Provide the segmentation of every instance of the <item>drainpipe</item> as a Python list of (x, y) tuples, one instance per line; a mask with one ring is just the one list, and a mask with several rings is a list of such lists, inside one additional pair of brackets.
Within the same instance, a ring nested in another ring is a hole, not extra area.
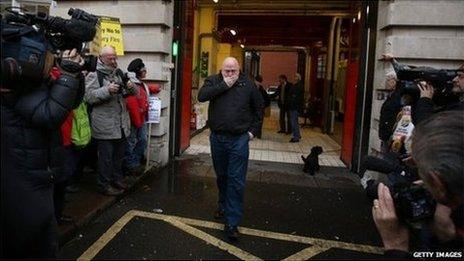
[(331, 109), (330, 102), (331, 88), (333, 76), (334, 50), (335, 33), (336, 25), (337, 18), (333, 16), (330, 28), (330, 32), (327, 51), (327, 55), (326, 62), (327, 60), (326, 69), (326, 78), (324, 86), (324, 95), (323, 97), (324, 105), (323, 122), (324, 120), (323, 133), (329, 133), (331, 129), (331, 115), (330, 111)]

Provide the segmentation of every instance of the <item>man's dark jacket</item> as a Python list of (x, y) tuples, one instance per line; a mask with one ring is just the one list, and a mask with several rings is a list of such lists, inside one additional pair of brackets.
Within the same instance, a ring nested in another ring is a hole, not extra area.
[[(275, 94), (271, 97), (277, 97), (278, 99), (278, 107), (281, 109), (288, 110), (289, 98), (289, 92), (292, 86), (291, 83), (287, 82), (285, 86), (285, 92), (282, 92), (282, 87), (280, 84), (278, 87)], [(284, 95), (284, 97), (281, 96)]]
[(208, 115), (208, 125), (212, 132), (231, 134), (242, 134), (249, 131), (256, 137), (262, 127), (263, 115), (263, 100), (259, 91), (251, 81), (244, 75), (240, 74), (238, 79), (233, 86), (229, 88), (224, 81), (221, 73), (207, 78), (204, 83), (198, 94), (198, 100), (201, 102), (210, 101)]
[(303, 108), (304, 102), (304, 93), (302, 84), (301, 80), (290, 87), (287, 93), (288, 95), (288, 107), (287, 105), (288, 110), (293, 111), (299, 111)]
[(444, 111), (452, 111), (457, 110), (464, 111), (464, 102), (458, 99), (460, 97), (453, 97), (454, 99), (448, 103), (443, 106), (436, 108), (432, 99), (424, 97), (420, 98), (412, 109), (412, 119), (414, 124), (416, 125), (428, 118), (433, 114), (437, 112)]
[(53, 183), (56, 182), (62, 172), (63, 162), (63, 148), (60, 127), (72, 109), (78, 106), (82, 100), (84, 92), (83, 77), (78, 79), (68, 75), (63, 75), (51, 86), (45, 86), (25, 92), (2, 93), (1, 100), (1, 203), (2, 257), (45, 257), (49, 258), (53, 257), (56, 244), (53, 240), (56, 232), (53, 204)]

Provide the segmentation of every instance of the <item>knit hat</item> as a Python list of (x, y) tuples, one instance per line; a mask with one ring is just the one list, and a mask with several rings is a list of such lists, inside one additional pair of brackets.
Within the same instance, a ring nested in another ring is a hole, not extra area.
[(143, 59), (137, 58), (130, 62), (127, 69), (129, 72), (133, 72), (137, 73), (146, 66), (144, 64), (142, 60)]

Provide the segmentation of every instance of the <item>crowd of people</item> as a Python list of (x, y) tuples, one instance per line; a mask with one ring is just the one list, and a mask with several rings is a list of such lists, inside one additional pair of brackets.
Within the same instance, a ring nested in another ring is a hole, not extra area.
[[(462, 253), (463, 248), (464, 228), (463, 186), (464, 162), (464, 65), (459, 68), (457, 75), (453, 80), (453, 88), (447, 92), (443, 86), (434, 86), (429, 82), (418, 82), (416, 94), (405, 88), (396, 76), (402, 68), (412, 68), (400, 64), (390, 55), (384, 55), (385, 60), (392, 63), (395, 70), (386, 74), (386, 87), (392, 91), (382, 106), (379, 127), (379, 137), (382, 141), (381, 152), (378, 157), (382, 159), (381, 164), (375, 164), (366, 159), (366, 171), (361, 181), (369, 196), (373, 201), (372, 214), (386, 250), (385, 255), (390, 258), (402, 258), (419, 257), (409, 252), (411, 249), (415, 251), (447, 251), (451, 253)], [(427, 197), (417, 198), (418, 193), (408, 199), (415, 209), (409, 211), (420, 218), (410, 221), (404, 214), (405, 203), (399, 201), (400, 193), (414, 193), (416, 186), (425, 188), (423, 195), (430, 193), (431, 202), (427, 202)], [(387, 176), (387, 182), (379, 182), (371, 170), (381, 170), (390, 172), (378, 174)], [(419, 239), (421, 245), (410, 246), (410, 240), (415, 234)], [(376, 165), (371, 169), (369, 165)]]
[(40, 86), (32, 86), (28, 89), (23, 86), (2, 86), (2, 178), (1, 182), (2, 220), (2, 257), (54, 257), (57, 246), (57, 225), (73, 222), (72, 218), (63, 214), (66, 193), (78, 191), (77, 183), (85, 168), (92, 167), (98, 174), (97, 181), (99, 193), (109, 196), (117, 196), (129, 188), (122, 177), (140, 175), (144, 170), (143, 164), (147, 144), (148, 96), (160, 92), (159, 87), (143, 83), (147, 71), (141, 58), (131, 61), (125, 74), (118, 66), (115, 48), (106, 45), (101, 50), (95, 72), (86, 72), (83, 67), (84, 60), (75, 50), (63, 52), (56, 64), (49, 67), (49, 79)]

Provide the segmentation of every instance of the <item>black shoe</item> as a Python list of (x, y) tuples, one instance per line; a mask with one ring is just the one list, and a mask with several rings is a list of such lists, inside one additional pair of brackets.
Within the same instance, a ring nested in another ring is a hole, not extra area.
[(285, 131), (280, 130), (276, 133), (285, 133)]
[(293, 132), (286, 132), (286, 135), (289, 135)]
[(74, 223), (74, 219), (71, 217), (66, 215), (62, 215), (59, 219), (58, 217), (57, 220), (58, 225), (69, 225)]
[(214, 215), (214, 219), (219, 220), (224, 218), (225, 212), (224, 210), (219, 210), (219, 209), (215, 211)]
[(237, 241), (239, 236), (239, 234), (237, 226), (230, 226), (226, 224), (224, 227), (224, 230), (229, 240), (233, 241)]
[(73, 184), (74, 185), (70, 185), (65, 188), (65, 191), (68, 193), (75, 193), (79, 191), (79, 187), (77, 185)]
[(113, 182), (114, 187), (121, 190), (126, 190), (130, 187), (127, 184), (122, 181), (116, 181), (118, 182)]
[(295, 139), (293, 138), (288, 142), (293, 143), (299, 142), (299, 139)]
[(123, 194), (124, 191), (120, 189), (115, 188), (111, 186), (108, 186), (106, 189), (98, 191), (102, 194), (109, 196), (118, 196), (122, 194)]

